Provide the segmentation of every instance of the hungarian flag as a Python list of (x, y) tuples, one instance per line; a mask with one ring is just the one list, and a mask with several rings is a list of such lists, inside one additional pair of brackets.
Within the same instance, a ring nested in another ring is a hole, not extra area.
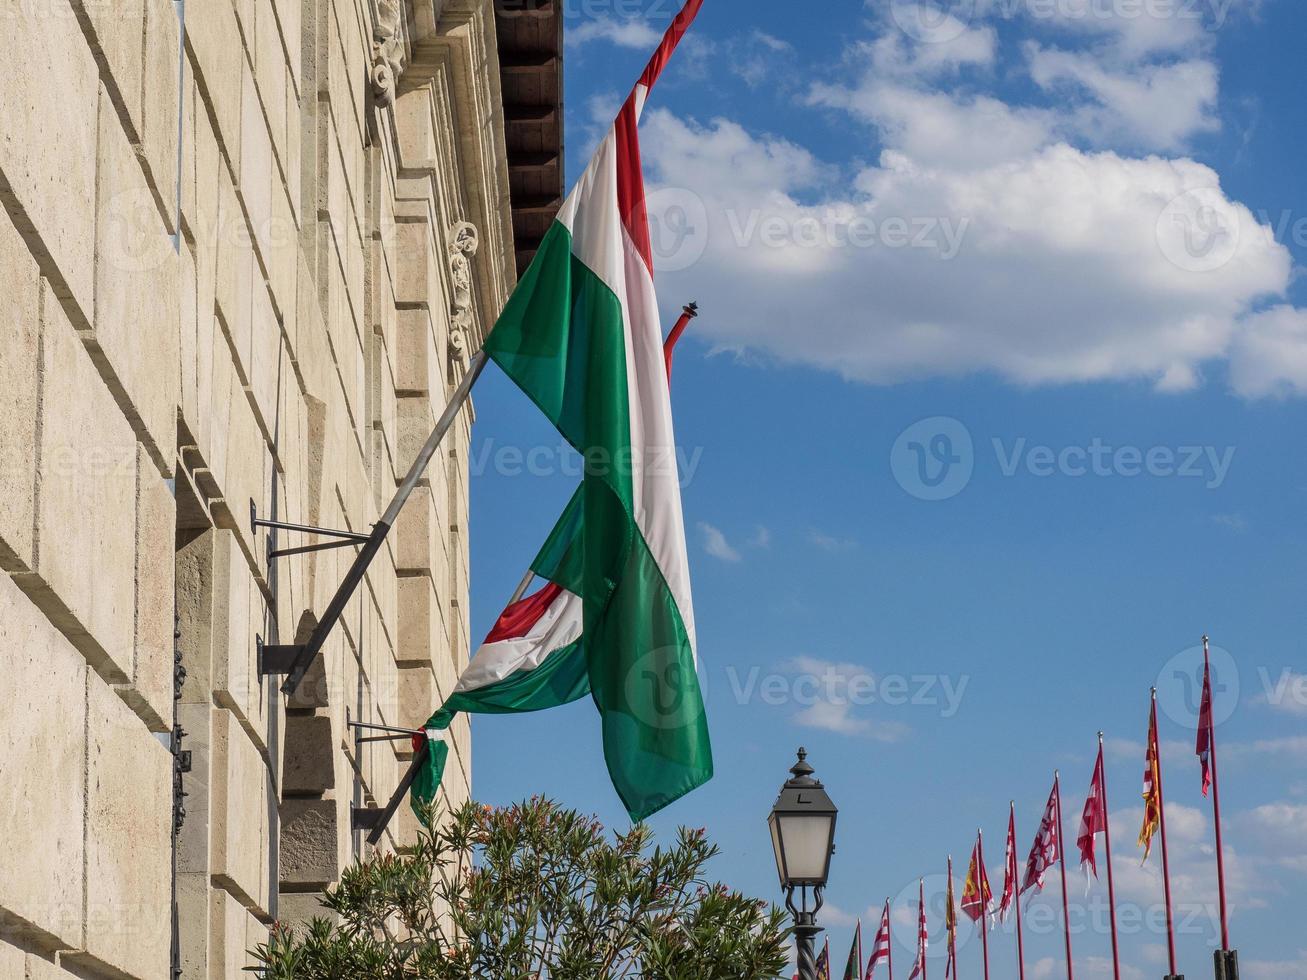
[[(600, 713), (605, 758), (611, 779), (633, 821), (644, 819), (710, 779), (713, 771), (708, 729), (696, 669), (695, 634), (667, 376), (655, 294), (637, 126), (648, 93), (703, 2), (689, 0), (672, 25), (562, 208), (484, 345), (484, 350), (543, 412), (586, 462), (582, 485), (531, 568), (549, 584), (505, 611), (450, 698), (425, 726), (429, 733), (444, 730), (458, 711), (525, 711), (555, 706), (590, 694)], [(429, 763), (414, 782), (414, 805), (433, 798), (449, 751), (442, 739), (429, 742)]]
[(1054, 788), (1051, 793), (1035, 839), (1030, 852), (1021, 889), (1022, 894), (1033, 888), (1037, 892), (1042, 891), (1048, 870), (1054, 866), (1061, 857), (1061, 832), (1057, 818), (1057, 798), (1058, 788), (1055, 780)]
[(843, 980), (862, 980), (862, 958), (861, 925), (859, 920), (856, 927), (855, 935), (846, 965)]
[(1016, 902), (1019, 870), (1018, 866), (1014, 804), (1013, 802), (1010, 806), (1010, 815), (1005, 854), (1005, 864), (1004, 885), (999, 907), (999, 915), (1004, 921)]
[(956, 957), (956, 943), (957, 923), (952, 861), (950, 856), (948, 864), (946, 903), (946, 926), (947, 954), (945, 978), (955, 977), (957, 968)]
[(1163, 806), (1160, 766), (1160, 750), (1157, 721), (1156, 702), (1154, 699), (1151, 712), (1142, 795), (1145, 804), (1143, 822), (1138, 841), (1144, 852), (1142, 863), (1146, 863), (1151, 853), (1152, 842), (1160, 827)]
[(1081, 862), (1088, 882), (1091, 874), (1093, 878), (1097, 879), (1096, 848), (1096, 836), (1105, 832), (1107, 825), (1107, 814), (1105, 806), (1105, 789), (1103, 749), (1100, 745), (1089, 794), (1082, 815), (1077, 841), (1081, 857)]
[(1202, 796), (1207, 797), (1212, 784), (1211, 753), (1214, 739), (1210, 663), (1205, 660), (1203, 685), (1197, 736), (1196, 753), (1200, 758), (1202, 770)]
[(891, 944), (892, 940), (890, 916), (890, 904), (887, 899), (883, 912), (879, 928), (874, 941), (872, 951), (863, 980), (873, 980), (876, 965), (882, 960), (889, 961), (891, 956)]
[(925, 901), (924, 900), (924, 880), (919, 885), (919, 924), (917, 942), (917, 950), (913, 968), (908, 980), (914, 980), (918, 977), (926, 980), (927, 974), (928, 932)]
[(974, 847), (966, 881), (964, 885), (961, 906), (964, 913), (974, 921), (979, 921), (992, 907), (993, 896), (985, 867), (981, 858), (981, 844), (979, 839)]
[(827, 939), (822, 952), (819, 957), (816, 964), (816, 980), (831, 980), (830, 973), (829, 946), (829, 939)]

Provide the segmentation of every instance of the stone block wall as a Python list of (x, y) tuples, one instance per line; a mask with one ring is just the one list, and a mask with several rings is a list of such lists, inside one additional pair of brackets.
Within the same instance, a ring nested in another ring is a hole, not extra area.
[[(412, 756), (408, 741), (360, 743), (348, 720), (414, 727), (447, 695), (468, 656), (468, 450), (473, 413), (469, 404), (300, 690), (290, 699), (259, 673), (258, 644), (303, 642), (343, 577), (354, 547), (269, 559), (270, 550), (320, 543), (318, 537), (252, 526), (251, 517), (366, 532), (378, 517), (513, 285), (513, 246), (491, 0), (186, 0), (128, 0), (8, 0), (0, 21), (0, 379), (0, 816), (0, 980), (169, 977), (174, 917), (183, 978), (239, 977), (273, 921), (299, 921), (319, 911), (314, 896), (368, 848), (351, 826), (351, 807), (385, 804)], [(470, 795), (470, 734), (458, 725), (445, 793), (455, 803)], [(181, 778), (185, 820), (174, 834), (174, 725), (192, 766)], [(405, 810), (382, 846), (401, 846), (413, 829)]]

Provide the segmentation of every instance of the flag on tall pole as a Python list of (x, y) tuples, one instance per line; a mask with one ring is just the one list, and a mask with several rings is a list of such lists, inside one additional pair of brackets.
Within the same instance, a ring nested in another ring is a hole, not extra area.
[(1173, 920), (1173, 913), (1165, 814), (1165, 803), (1160, 758), (1160, 741), (1158, 729), (1157, 702), (1157, 691), (1155, 686), (1151, 692), (1150, 719), (1143, 792), (1145, 804), (1145, 817), (1139, 840), (1145, 851), (1143, 861), (1145, 865), (1150, 855), (1153, 836), (1160, 833), (1167, 936), (1170, 976), (1177, 976), (1177, 962)]
[(830, 971), (829, 938), (826, 938), (822, 953), (821, 953), (816, 964), (816, 980), (831, 980)]
[(914, 980), (919, 977), (923, 980), (927, 980), (928, 929), (924, 896), (924, 879), (920, 879), (919, 884), (919, 906), (918, 929), (916, 956), (913, 969), (908, 980)]
[(1037, 893), (1043, 889), (1047, 872), (1058, 862), (1061, 850), (1061, 834), (1058, 819), (1056, 793), (1056, 787), (1050, 794), (1042, 819), (1029, 855), (1020, 892), (1024, 894), (1032, 889)]
[[(532, 569), (549, 583), (504, 623), (503, 635), (492, 632), (497, 655), (479, 664), (479, 685), (462, 687), (424, 727), (442, 731), (460, 710), (521, 710), (524, 702), (544, 708), (589, 692), (599, 712), (606, 763), (612, 782), (633, 820), (642, 820), (712, 778), (711, 748), (696, 668), (695, 633), (666, 368), (652, 276), (652, 259), (637, 127), (648, 94), (703, 2), (689, 0), (673, 22), (542, 242), (482, 349), (536, 404), (586, 462), (581, 489)], [(427, 773), (414, 784), (415, 802), (435, 793), (449, 749), (437, 739)]]
[(952, 859), (950, 854), (947, 866), (946, 920), (947, 956), (945, 978), (956, 980), (957, 960), (956, 954), (957, 912), (954, 891), (954, 881)]
[(862, 980), (862, 955), (861, 924), (859, 919), (855, 931), (855, 935), (846, 965), (843, 980)]
[(1143, 782), (1142, 796), (1144, 803), (1144, 817), (1137, 843), (1145, 850), (1140, 864), (1146, 864), (1151, 854), (1153, 840), (1160, 828), (1162, 817), (1162, 806), (1160, 768), (1160, 756), (1154, 695), (1153, 709), (1150, 719)]
[(977, 842), (974, 847), (963, 891), (961, 905), (963, 911), (974, 921), (981, 921), (986, 914), (992, 912), (993, 904), (993, 896), (986, 870), (983, 863), (983, 855), (981, 839), (978, 834)]
[[(1086, 804), (1085, 816), (1082, 820), (1080, 845), (1083, 855), (1085, 846), (1084, 835), (1090, 833), (1089, 848), (1091, 860), (1093, 855), (1093, 838), (1100, 832), (1104, 837), (1105, 857), (1107, 868), (1109, 916), (1112, 946), (1114, 979), (1120, 980), (1120, 964), (1118, 931), (1115, 900), (1114, 877), (1111, 847), (1111, 839), (1104, 753), (1104, 733), (1100, 731), (1098, 735), (1099, 746), (1090, 799)], [(1093, 823), (1090, 819), (1091, 803), (1094, 809)]]
[(1107, 822), (1107, 815), (1104, 800), (1103, 773), (1102, 765), (1103, 757), (1101, 745), (1095, 765), (1089, 794), (1082, 815), (1077, 840), (1081, 858), (1081, 864), (1086, 876), (1087, 888), (1091, 879), (1097, 879), (1096, 837), (1103, 833)]
[(973, 852), (966, 882), (964, 886), (962, 901), (962, 909), (974, 921), (979, 923), (982, 940), (983, 972), (985, 980), (989, 980), (988, 927), (988, 917), (993, 909), (993, 897), (984, 860), (983, 849), (983, 834), (978, 830), (976, 845)]
[(1004, 885), (999, 912), (1004, 921), (1009, 911), (1015, 909), (1016, 918), (1017, 952), (1019, 973), (1018, 980), (1025, 980), (1024, 967), (1024, 942), (1021, 904), (1018, 898), (1018, 886), (1019, 870), (1017, 852), (1015, 821), (1015, 803), (1011, 800), (1009, 824), (1006, 847)]
[(890, 915), (890, 902), (887, 897), (884, 907), (879, 928), (874, 941), (871, 955), (868, 961), (864, 980), (873, 980), (876, 966), (881, 960), (885, 960), (888, 972), (888, 980), (893, 980), (892, 963), (892, 935)]
[(1216, 843), (1222, 950), (1229, 950), (1228, 912), (1227, 907), (1226, 888), (1215, 731), (1214, 727), (1209, 642), (1208, 636), (1203, 635), (1204, 675), (1196, 750), (1202, 764), (1203, 796), (1207, 795), (1210, 787), (1212, 797)]
[(1064, 921), (1064, 930), (1067, 976), (1069, 980), (1074, 980), (1071, 931), (1069, 919), (1069, 897), (1067, 877), (1065, 849), (1062, 845), (1063, 829), (1063, 817), (1060, 787), (1060, 773), (1055, 771), (1053, 795), (1055, 802), (1055, 818), (1058, 862), (1060, 866)]

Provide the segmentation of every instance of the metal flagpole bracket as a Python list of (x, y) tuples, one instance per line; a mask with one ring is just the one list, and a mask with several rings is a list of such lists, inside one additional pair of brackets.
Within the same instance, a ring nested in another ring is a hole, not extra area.
[(385, 733), (371, 736), (356, 736), (359, 742), (393, 741), (413, 738), (423, 734), (422, 729), (411, 729), (352, 721), (348, 720), (347, 714), (347, 726), (361, 731), (372, 731)]
[(292, 532), (321, 535), (336, 539), (311, 545), (280, 549), (269, 550), (268, 555), (269, 560), (301, 554), (344, 547), (367, 542), (371, 535), (349, 531), (345, 531), (258, 518), (255, 501), (251, 500), (250, 505), (251, 530), (256, 533), (258, 528), (267, 528)]
[(373, 806), (369, 807), (363, 807), (351, 806), (351, 826), (353, 831), (373, 831), (379, 824), (385, 812), (382, 808)]
[(256, 635), (256, 659), (257, 667), (260, 678), (271, 676), (280, 676), (289, 673), (296, 655), (301, 648), (297, 645), (265, 645), (261, 635)]

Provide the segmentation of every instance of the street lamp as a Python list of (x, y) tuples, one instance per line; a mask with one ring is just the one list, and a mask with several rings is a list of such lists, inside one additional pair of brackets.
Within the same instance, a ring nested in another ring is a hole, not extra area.
[[(815, 937), (822, 931), (816, 924), (816, 913), (820, 910), (834, 847), (835, 824), (838, 811), (820, 782), (813, 777), (814, 769), (806, 761), (806, 749), (799, 748), (797, 764), (790, 770), (792, 777), (783, 786), (771, 812), (769, 823), (781, 886), (786, 891), (786, 904), (794, 919), (800, 980), (816, 980)], [(809, 908), (808, 889), (812, 889), (812, 908)], [(795, 890), (799, 891), (799, 905), (795, 904)]]

